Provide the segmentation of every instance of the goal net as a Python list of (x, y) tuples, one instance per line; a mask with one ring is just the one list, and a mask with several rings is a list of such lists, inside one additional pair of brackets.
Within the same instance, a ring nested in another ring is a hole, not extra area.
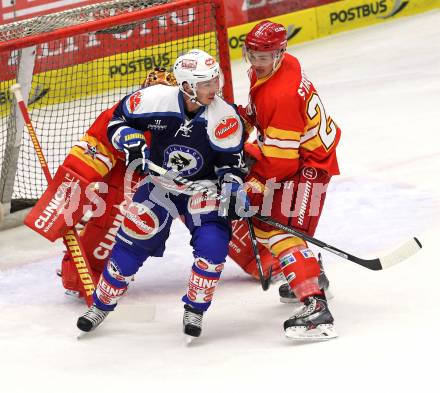
[(0, 26), (0, 136), (0, 201), (6, 214), (32, 204), (41, 196), (47, 185), (20, 115), (9, 89), (12, 84), (19, 82), (29, 107), (31, 118), (53, 175), (71, 147), (84, 133), (101, 112), (111, 106), (124, 96), (139, 88), (149, 70), (157, 66), (169, 69), (180, 54), (194, 48), (203, 49), (218, 59), (225, 76), (223, 95), (227, 100), (233, 100), (227, 37), (222, 0), (116, 0), (109, 2), (83, 7)]

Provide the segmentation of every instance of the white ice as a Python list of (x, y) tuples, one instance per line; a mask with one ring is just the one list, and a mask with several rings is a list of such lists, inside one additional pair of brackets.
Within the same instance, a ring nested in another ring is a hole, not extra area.
[[(437, 389), (440, 315), (440, 308), (437, 302), (440, 267), (438, 255), (440, 204), (440, 108), (440, 11), (435, 11), (307, 43), (290, 49), (300, 60), (320, 93), (327, 110), (342, 128), (343, 135), (339, 148), (340, 176), (334, 179), (328, 192), (326, 206), (316, 236), (326, 242), (363, 257), (378, 257), (416, 234), (424, 246), (416, 256), (385, 271), (374, 272), (324, 252), (324, 260), (334, 296), (330, 303), (340, 338), (328, 342), (309, 344), (296, 344), (283, 338), (282, 322), (292, 314), (292, 306), (279, 303), (276, 285), (265, 292), (232, 262), (228, 263), (211, 309), (205, 316), (203, 336), (189, 346), (185, 345), (181, 331), (182, 305), (180, 298), (184, 292), (192, 260), (188, 232), (176, 221), (164, 258), (147, 261), (117, 312), (94, 333), (77, 341), (76, 319), (85, 309), (83, 304), (65, 296), (55, 270), (59, 265), (62, 246), (44, 241), (23, 227), (0, 233), (0, 392), (61, 392), (180, 391), (261, 390), (285, 392), (433, 392)], [(245, 104), (247, 100), (246, 65), (238, 61), (233, 67), (236, 102)]]

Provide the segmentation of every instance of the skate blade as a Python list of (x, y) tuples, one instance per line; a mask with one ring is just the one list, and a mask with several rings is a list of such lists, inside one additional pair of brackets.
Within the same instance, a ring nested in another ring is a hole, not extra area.
[(76, 299), (79, 299), (80, 298), (80, 294), (79, 291), (70, 290), (66, 290), (65, 293), (66, 296), (72, 297)]
[(80, 340), (84, 338), (88, 335), (89, 332), (81, 331), (77, 334), (76, 339), (79, 340)]
[(186, 334), (184, 334), (184, 342), (186, 346), (190, 346), (192, 343), (198, 339), (198, 337), (191, 336)]
[(325, 296), (327, 300), (333, 299), (334, 297), (333, 293), (328, 289), (326, 289), (325, 291), (324, 289)]
[(280, 297), (280, 302), (286, 304), (299, 303), (298, 299), (295, 297)]
[(304, 327), (290, 327), (285, 330), (285, 334), (287, 338), (291, 340), (304, 341), (325, 341), (334, 338), (339, 337), (333, 325), (331, 324), (322, 324), (313, 329), (308, 330)]
[[(123, 304), (118, 306), (116, 310), (111, 312), (103, 323), (114, 327), (118, 326), (126, 329), (130, 324), (139, 324), (150, 323), (155, 320), (156, 307), (152, 305)], [(80, 340), (86, 337), (92, 337), (96, 334), (89, 335), (97, 330), (100, 331), (100, 324), (87, 332), (79, 330), (79, 335), (77, 332), (76, 338)]]

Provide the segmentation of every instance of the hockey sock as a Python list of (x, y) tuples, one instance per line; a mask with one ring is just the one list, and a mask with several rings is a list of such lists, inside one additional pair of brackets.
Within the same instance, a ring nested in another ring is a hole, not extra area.
[(189, 280), (187, 294), (183, 296), (182, 301), (200, 311), (206, 311), (210, 305), (222, 271), (224, 267), (224, 262), (215, 264), (202, 257), (196, 257), (192, 267), (191, 274)]
[(320, 273), (320, 268), (317, 260), (312, 251), (309, 248), (298, 250), (294, 248), (290, 248), (279, 255), (279, 259), (283, 273), (290, 287), (298, 299), (302, 301), (305, 298), (312, 295), (322, 295), (322, 292), (319, 287), (318, 282), (318, 277)]
[(129, 282), (130, 282), (133, 276), (123, 276), (115, 261), (111, 258), (109, 261), (100, 278), (96, 289), (93, 295), (94, 302), (99, 309), (106, 311), (113, 311), (116, 306), (119, 299), (127, 290)]

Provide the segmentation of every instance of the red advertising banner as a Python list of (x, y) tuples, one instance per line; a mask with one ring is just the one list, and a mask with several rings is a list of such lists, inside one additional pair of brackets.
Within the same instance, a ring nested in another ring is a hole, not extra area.
[[(35, 74), (51, 70), (54, 67), (60, 69), (80, 63), (84, 63), (92, 60), (105, 58), (107, 56), (130, 52), (140, 49), (200, 34), (206, 33), (211, 27), (205, 23), (209, 18), (210, 8), (205, 6), (199, 6), (181, 11), (177, 11), (166, 15), (166, 17), (145, 22), (133, 28), (120, 33), (99, 34), (93, 33), (88, 33), (49, 42), (38, 45), (36, 51)], [(0, 77), (0, 81), (13, 79), (16, 72), (16, 57), (14, 51), (0, 53), (0, 63), (2, 70)], [(160, 63), (145, 65), (146, 70), (157, 65), (169, 67), (171, 60), (166, 52), (160, 59), (153, 59)], [(150, 57), (139, 61), (151, 61)], [(75, 52), (77, 56), (70, 56), (71, 52)], [(130, 67), (136, 67), (136, 64), (130, 64)], [(132, 39), (133, 36), (142, 39)], [(48, 57), (52, 61), (47, 61)]]
[(68, 9), (102, 2), (105, 0), (1, 0), (0, 24), (4, 24), (26, 19), (45, 14), (57, 12)]
[(326, 4), (335, 2), (340, 0), (224, 0), (226, 11), (226, 16), (228, 27), (234, 26), (272, 17)]
[[(226, 12), (227, 25), (228, 27), (246, 23), (299, 10), (326, 4), (334, 2), (339, 0), (224, 0)], [(106, 1), (107, 0), (0, 0), (1, 4), (0, 15), (0, 24), (9, 23), (37, 16)]]
[[(130, 30), (120, 33), (102, 35), (90, 34), (85, 34), (43, 44), (37, 47), (35, 73), (45, 72), (51, 69), (50, 64), (56, 64), (60, 68), (71, 66), (74, 58), (81, 63), (123, 52), (132, 51), (138, 49), (139, 42), (130, 38), (135, 32), (134, 36), (145, 36), (141, 46), (146, 47), (182, 38), (190, 31), (195, 35), (203, 33), (203, 18), (203, 10), (192, 12), (190, 8), (187, 15), (183, 15), (182, 12), (175, 12), (167, 16), (166, 20), (162, 19), (144, 23), (136, 31)], [(228, 26), (233, 26), (314, 6), (334, 2), (336, 0), (224, 0)], [(71, 8), (103, 2), (99, 0), (0, 0), (2, 6), (0, 23), (7, 23)], [(16, 54), (12, 52), (2, 52), (0, 56), (1, 73), (0, 81), (14, 79), (16, 63)], [(49, 57), (53, 59), (57, 57), (57, 61), (49, 62), (44, 60)], [(71, 52), (78, 52), (78, 56), (67, 56)], [(167, 59), (160, 59), (166, 67)], [(152, 30), (160, 33), (151, 36)], [(188, 29), (188, 24), (194, 25), (193, 29)]]

